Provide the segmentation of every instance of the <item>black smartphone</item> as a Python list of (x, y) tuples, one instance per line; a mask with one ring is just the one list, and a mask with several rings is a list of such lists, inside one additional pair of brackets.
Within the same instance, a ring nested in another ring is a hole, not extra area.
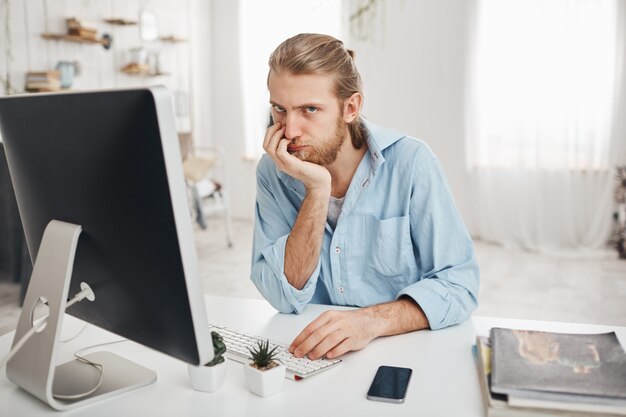
[(403, 403), (405, 398), (408, 386), (412, 373), (412, 369), (408, 368), (388, 366), (380, 366), (367, 393), (367, 398), (371, 400), (398, 403)]

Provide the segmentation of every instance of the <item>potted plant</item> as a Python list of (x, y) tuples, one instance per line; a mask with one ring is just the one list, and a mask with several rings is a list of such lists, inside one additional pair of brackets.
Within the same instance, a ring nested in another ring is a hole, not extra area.
[(248, 366), (244, 366), (244, 373), (248, 389), (255, 394), (259, 396), (264, 397), (277, 393), (281, 390), (285, 376), (286, 369), (284, 365), (275, 359), (277, 355), (276, 347), (270, 350), (269, 345), (269, 340), (264, 341), (259, 341), (255, 349), (249, 349), (252, 361)]
[(216, 392), (222, 385), (226, 375), (227, 365), (223, 356), (226, 351), (226, 347), (221, 336), (217, 332), (213, 331), (211, 333), (214, 352), (214, 356), (213, 360), (202, 366), (189, 365), (188, 369), (192, 387), (196, 390), (207, 392)]

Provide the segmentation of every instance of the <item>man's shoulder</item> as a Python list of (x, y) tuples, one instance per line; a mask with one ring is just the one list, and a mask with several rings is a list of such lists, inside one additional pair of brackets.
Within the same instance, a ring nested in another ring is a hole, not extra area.
[(257, 176), (261, 176), (265, 177), (272, 176), (276, 176), (277, 172), (275, 163), (267, 154), (263, 154), (260, 159), (257, 165), (256, 172), (257, 170)]
[(425, 142), (417, 138), (399, 132), (395, 130), (380, 126), (375, 124), (370, 121), (366, 121), (366, 126), (372, 142), (376, 149), (382, 151), (383, 155), (386, 159), (413, 160), (416, 158), (425, 160), (434, 158), (433, 152)]
[(386, 160), (403, 160), (417, 162), (424, 162), (429, 160), (436, 159), (434, 154), (428, 145), (422, 140), (409, 136), (404, 136), (388, 147), (383, 153)]

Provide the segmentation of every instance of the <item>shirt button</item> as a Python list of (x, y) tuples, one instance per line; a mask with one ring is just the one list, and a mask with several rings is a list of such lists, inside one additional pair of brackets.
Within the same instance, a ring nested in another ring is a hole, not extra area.
[(344, 292), (344, 288), (343, 287), (339, 287), (338, 289), (340, 293), (343, 293)]
[(335, 248), (335, 252), (338, 254), (339, 254), (341, 250), (340, 249), (338, 246)]

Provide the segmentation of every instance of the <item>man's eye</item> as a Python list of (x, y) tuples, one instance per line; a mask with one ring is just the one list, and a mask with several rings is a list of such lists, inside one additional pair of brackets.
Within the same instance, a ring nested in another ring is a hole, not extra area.
[(306, 112), (309, 113), (314, 113), (318, 111), (320, 109), (314, 106), (309, 106), (307, 107), (306, 108)]
[(278, 112), (276, 113), (281, 113), (285, 111), (285, 109), (280, 106), (276, 105), (274, 105), (274, 111)]

